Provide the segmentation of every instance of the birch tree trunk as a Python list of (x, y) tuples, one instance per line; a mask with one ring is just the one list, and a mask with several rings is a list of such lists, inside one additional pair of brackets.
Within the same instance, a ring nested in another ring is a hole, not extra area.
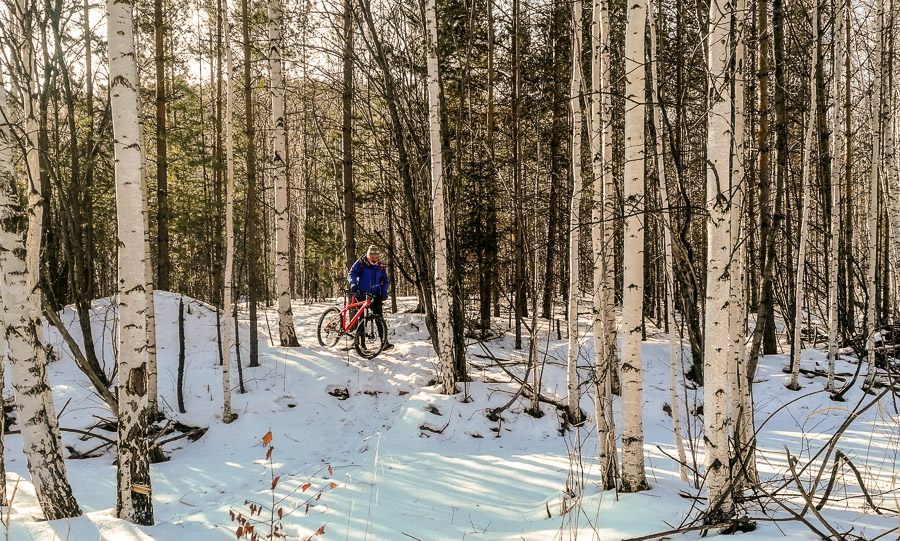
[(572, 71), (570, 93), (570, 102), (572, 113), (572, 161), (574, 184), (570, 203), (569, 240), (569, 287), (567, 303), (568, 309), (568, 350), (566, 376), (568, 417), (570, 422), (577, 423), (582, 419), (579, 402), (577, 366), (579, 347), (578, 310), (579, 278), (580, 210), (582, 195), (582, 160), (581, 156), (582, 122), (581, 91), (583, 78), (581, 68), (582, 36), (582, 0), (575, 0), (573, 4), (573, 32)]
[[(13, 141), (11, 137), (7, 109), (7, 94), (4, 80), (0, 71), (0, 216), (6, 213), (16, 198), (10, 198), (11, 189), (16, 188), (12, 157)], [(3, 403), (4, 376), (6, 360), (7, 327), (5, 321), (5, 310), (0, 309), (0, 404)], [(4, 451), (5, 422), (0, 422), (0, 506), (8, 506), (8, 500), (6, 492), (6, 479)], [(6, 272), (7, 262), (12, 254), (6, 242), (7, 236), (3, 226), (0, 222), (0, 271)], [(3, 281), (0, 279), (0, 302), (4, 299)]]
[(47, 520), (80, 516), (81, 512), (68, 481), (61, 450), (58, 422), (46, 373), (47, 357), (42, 335), (42, 291), (40, 287), (40, 252), (45, 201), (42, 190), (38, 144), (39, 125), (36, 115), (38, 96), (36, 65), (32, 27), (36, 6), (24, 0), (19, 0), (15, 5), (18, 28), (7, 30), (17, 34), (15, 38), (21, 45), (18, 70), (10, 73), (22, 99), (24, 118), (24, 132), (18, 143), (24, 156), (24, 182), (27, 206), (22, 204), (11, 168), (0, 180), (0, 265), (3, 271), (0, 286), (12, 384), (15, 393), (18, 424), (21, 428), (27, 464), (39, 503)]
[(119, 397), (117, 501), (117, 516), (140, 525), (153, 525), (153, 513), (150, 474), (148, 431), (148, 367), (149, 361), (147, 323), (148, 298), (146, 290), (145, 213), (138, 109), (136, 66), (133, 30), (133, 3), (129, 0), (109, 0), (107, 4), (107, 25), (111, 86), (110, 90), (114, 138), (117, 218), (118, 228), (118, 281)]
[(688, 481), (687, 470), (687, 459), (682, 436), (678, 391), (680, 387), (679, 375), (682, 371), (682, 342), (683, 338), (675, 317), (674, 290), (674, 268), (672, 246), (671, 216), (669, 210), (672, 206), (667, 193), (667, 180), (664, 159), (664, 144), (662, 128), (662, 109), (659, 99), (659, 87), (657, 37), (653, 3), (648, 1), (649, 24), (651, 35), (651, 91), (656, 139), (656, 149), (655, 156), (659, 187), (659, 203), (663, 225), (664, 245), (666, 302), (668, 306), (667, 315), (669, 330), (670, 362), (670, 403), (674, 438), (679, 466), (679, 474), (682, 481)]
[[(888, 203), (887, 208), (890, 218), (892, 236), (890, 248), (890, 266), (883, 272), (888, 272), (894, 268), (892, 286), (893, 291), (892, 304), (896, 310), (898, 290), (897, 273), (900, 268), (900, 225), (900, 179), (896, 160), (894, 110), (894, 88), (893, 84), (894, 68), (893, 64), (896, 53), (894, 49), (894, 2), (891, 0), (889, 5), (886, 24), (888, 31), (884, 38), (886, 46), (884, 93), (886, 103), (883, 109), (883, 125), (885, 130), (884, 141), (884, 172), (886, 180)], [(897, 315), (895, 311), (893, 320), (897, 322)]]
[(804, 149), (802, 183), (802, 205), (795, 293), (794, 331), (793, 335), (791, 357), (791, 379), (787, 387), (792, 390), (799, 390), (799, 371), (801, 359), (801, 344), (802, 310), (804, 294), (804, 280), (806, 247), (809, 224), (810, 204), (810, 170), (813, 165), (811, 160), (812, 142), (815, 135), (817, 102), (816, 79), (815, 75), (817, 60), (816, 50), (818, 42), (818, 3), (814, 0), (812, 14), (814, 42), (811, 57), (811, 69), (809, 81), (810, 99), (810, 107), (807, 117), (807, 126), (804, 144)]
[(281, 38), (282, 8), (280, 0), (269, 0), (268, 6), (269, 24), (269, 64), (273, 122), (273, 171), (275, 190), (275, 259), (276, 291), (278, 306), (280, 344), (284, 347), (298, 347), (299, 345), (294, 326), (291, 305), (289, 268), (290, 264), (289, 252), (288, 193), (285, 156), (285, 90), (283, 82), (281, 55)]
[[(614, 174), (612, 135), (613, 129), (611, 97), (612, 93), (610, 52), (611, 48), (611, 26), (609, 12), (609, 5), (608, 1), (601, 4), (601, 27), (608, 30), (601, 35), (602, 46), (601, 55), (602, 70), (601, 77), (602, 88), (607, 90), (601, 95), (601, 106), (604, 118), (608, 120), (602, 124), (602, 141), (603, 169), (602, 173), (603, 191), (603, 244), (604, 248), (603, 271), (605, 286), (603, 297), (603, 316), (606, 333), (606, 363), (609, 368), (610, 388), (612, 389), (618, 375), (618, 353), (615, 291), (616, 287), (615, 264), (616, 260), (615, 239), (615, 220), (621, 216), (622, 209), (618, 204), (619, 191)], [(612, 394), (610, 394), (608, 409), (612, 411)], [(610, 432), (615, 433), (614, 426), (610, 423)], [(614, 467), (617, 453), (613, 454)]]
[(746, 218), (744, 208), (747, 185), (745, 174), (745, 166), (747, 155), (745, 148), (745, 112), (746, 42), (747, 0), (738, 0), (735, 20), (734, 43), (734, 134), (731, 179), (732, 187), (732, 204), (730, 221), (731, 235), (730, 291), (729, 317), (730, 337), (731, 413), (734, 425), (733, 437), (736, 459), (733, 475), (734, 493), (739, 494), (745, 485), (756, 483), (754, 420), (751, 395), (753, 375), (749, 374), (746, 346), (747, 292), (745, 261), (748, 236), (744, 226)]
[(243, 76), (246, 144), (247, 154), (246, 164), (247, 190), (246, 194), (247, 206), (245, 251), (247, 264), (249, 319), (250, 334), (248, 367), (259, 367), (257, 299), (261, 288), (266, 291), (259, 278), (259, 257), (258, 246), (262, 244), (258, 236), (257, 173), (255, 139), (255, 122), (253, 113), (252, 58), (251, 52), (252, 48), (250, 28), (250, 0), (241, 0), (241, 26), (243, 53)]
[[(607, 231), (612, 228), (607, 222), (604, 195), (605, 152), (606, 148), (604, 118), (602, 101), (605, 73), (608, 69), (604, 52), (605, 39), (609, 31), (604, 0), (593, 0), (591, 44), (592, 56), (591, 130), (590, 137), (593, 174), (592, 228), (593, 268), (593, 338), (595, 357), (594, 379), (595, 383), (595, 412), (598, 434), (602, 484), (604, 490), (615, 489), (617, 476), (615, 429), (611, 387), (612, 375), (615, 368), (615, 359), (610, 357), (610, 320), (607, 316), (608, 288), (606, 262), (606, 253), (612, 249), (606, 242)], [(612, 340), (615, 340), (615, 329), (612, 329)]]
[(644, 231), (645, 137), (645, 110), (643, 106), (645, 93), (645, 42), (646, 4), (644, 0), (635, 0), (628, 4), (625, 43), (625, 109), (624, 223), (623, 302), (622, 324), (624, 332), (624, 352), (621, 371), (623, 427), (622, 491), (627, 493), (641, 491), (649, 488), (646, 478), (644, 464), (642, 413), (643, 408), (641, 334), (643, 299)]
[[(147, 372), (148, 385), (147, 389), (148, 401), (148, 419), (151, 423), (160, 417), (158, 405), (158, 369), (156, 335), (154, 294), (149, 226), (149, 213), (147, 197), (148, 192), (147, 177), (144, 170), (144, 158), (142, 157), (141, 185), (144, 228), (145, 277), (146, 279), (145, 292), (147, 299), (146, 319), (148, 367)], [(142, 156), (146, 156), (144, 152), (143, 137), (142, 138)]]
[(234, 83), (229, 2), (224, 0), (225, 9), (222, 14), (225, 40), (226, 74), (226, 110), (225, 115), (226, 160), (226, 199), (225, 233), (226, 239), (223, 304), (223, 315), (220, 325), (224, 324), (223, 336), (223, 356), (222, 375), (223, 397), (223, 421), (229, 423), (237, 417), (232, 413), (230, 372), (232, 355), (232, 350), (235, 344), (234, 297), (233, 283), (234, 279), (234, 152), (233, 133)]
[(728, 412), (729, 378), (729, 347), (730, 336), (728, 307), (730, 295), (729, 265), (731, 260), (730, 218), (731, 196), (729, 183), (730, 171), (731, 145), (735, 136), (731, 122), (730, 92), (728, 59), (731, 42), (731, 19), (734, 9), (724, 0), (712, 0), (709, 9), (708, 58), (708, 127), (706, 183), (708, 218), (707, 227), (708, 253), (704, 340), (704, 429), (706, 480), (708, 489), (708, 508), (706, 520), (710, 523), (718, 523), (733, 516), (733, 505), (729, 487), (729, 417)]
[(864, 388), (868, 388), (873, 384), (876, 370), (875, 360), (876, 306), (875, 300), (877, 244), (879, 175), (881, 162), (881, 135), (882, 85), (884, 33), (883, 22), (883, 0), (878, 0), (877, 14), (878, 34), (878, 44), (875, 58), (874, 79), (872, 100), (874, 104), (872, 112), (872, 153), (870, 174), (869, 207), (867, 221), (868, 231), (868, 265), (866, 281), (868, 294), (866, 326), (867, 375), (864, 382)]
[[(144, 127), (144, 120), (138, 115), (141, 151), (141, 192), (143, 196), (144, 246), (145, 258), (144, 263), (147, 283), (144, 290), (147, 297), (147, 309), (145, 313), (146, 318), (148, 363), (147, 368), (148, 423), (151, 423), (160, 418), (158, 406), (158, 370), (156, 337), (154, 291), (150, 236), (148, 197), (148, 174), (146, 146), (146, 131)], [(140, 64), (136, 71), (137, 82), (141, 80)], [(141, 110), (140, 94), (137, 92), (138, 111)], [(162, 45), (160, 41), (158, 54), (162, 56)], [(160, 84), (165, 85), (165, 79), (157, 79)], [(162, 94), (158, 88), (157, 93), (158, 100)], [(165, 124), (165, 112), (161, 121)], [(158, 69), (163, 64), (157, 64)], [(156, 137), (160, 137), (159, 131)], [(157, 176), (159, 171), (157, 166)], [(160, 57), (156, 58), (161, 61)]]
[(832, 148), (831, 175), (831, 190), (830, 257), (828, 303), (828, 371), (826, 389), (830, 390), (834, 389), (835, 362), (837, 357), (838, 305), (839, 239), (841, 224), (841, 193), (842, 163), (839, 157), (843, 155), (844, 138), (842, 86), (843, 88), (845, 16), (848, 0), (838, 0), (839, 6), (834, 18), (836, 29), (834, 33), (832, 92), (831, 144)]
[(427, 0), (425, 8), (426, 42), (429, 107), (428, 111), (430, 139), (435, 263), (435, 288), (438, 341), (438, 352), (441, 370), (441, 386), (443, 394), (452, 394), (456, 392), (456, 375), (454, 370), (453, 331), (451, 320), (447, 238), (441, 129), (441, 107), (437, 49), (436, 0)]

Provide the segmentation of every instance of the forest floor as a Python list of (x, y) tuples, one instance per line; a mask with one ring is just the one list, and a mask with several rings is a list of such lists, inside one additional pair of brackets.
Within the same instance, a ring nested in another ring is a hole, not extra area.
[[(704, 492), (679, 479), (670, 416), (663, 410), (670, 398), (668, 337), (651, 331), (643, 345), (645, 454), (651, 491), (623, 495), (598, 490), (597, 438), (593, 421), (563, 430), (557, 409), (543, 403), (541, 419), (524, 412), (529, 404), (521, 397), (494, 423), (485, 414), (508, 402), (519, 386), (485, 356), (508, 360), (507, 369), (522, 377), (526, 352), (513, 349), (512, 334), (469, 348), (472, 380), (456, 396), (442, 396), (434, 385), (435, 359), (421, 315), (405, 313), (414, 300), (405, 298), (399, 314), (386, 316), (395, 349), (364, 361), (343, 341), (331, 349), (318, 346), (314, 328), (326, 304), (293, 305), (301, 348), (277, 347), (276, 313), (270, 310), (260, 315), (260, 367), (242, 371), (247, 392), (233, 394), (236, 422), (221, 422), (221, 375), (217, 360), (215, 314), (204, 304), (185, 298), (186, 358), (184, 397), (187, 414), (177, 413), (175, 388), (178, 354), (178, 296), (160, 292), (156, 297), (160, 405), (170, 419), (210, 429), (195, 443), (184, 438), (162, 445), (170, 460), (152, 466), (156, 526), (140, 528), (115, 518), (116, 483), (114, 447), (94, 451), (95, 458), (66, 460), (68, 475), (85, 516), (70, 520), (44, 522), (28, 476), (20, 435), (6, 435), (7, 492), (16, 494), (0, 535), (12, 540), (235, 540), (230, 511), (249, 513), (248, 500), (272, 504), (272, 476), (281, 476), (274, 492), (284, 510), (284, 532), (292, 539), (305, 539), (324, 526), (323, 540), (517, 540), (618, 539), (641, 536), (693, 524), (706, 502), (693, 497)], [(785, 354), (762, 358), (755, 387), (761, 477), (768, 491), (779, 495), (743, 503), (742, 513), (757, 520), (757, 529), (740, 539), (820, 539), (810, 527), (789, 518), (804, 506), (787, 466), (787, 448), (803, 468), (858, 404), (874, 399), (855, 386), (843, 404), (829, 401), (823, 377), (803, 378), (801, 391), (786, 391)], [(874, 539), (897, 527), (900, 421), (895, 398), (890, 394), (853, 421), (836, 445), (856, 466), (881, 515), (864, 502), (858, 480), (850, 467), (842, 467), (821, 518), (848, 539)], [(60, 357), (50, 366), (50, 379), (62, 427), (84, 429), (111, 415), (74, 364), (55, 331), (45, 333)], [(566, 335), (559, 341), (544, 321), (539, 331), (541, 352), (547, 356), (542, 393), (562, 399), (565, 393)], [(96, 341), (105, 363), (111, 367), (114, 324), (109, 301), (94, 302)], [(702, 402), (702, 391), (687, 390), (680, 403), (684, 429), (696, 438), (703, 419), (686, 414)], [(592, 351), (585, 303), (581, 351), (582, 381), (588, 381)], [(103, 442), (63, 433), (67, 456), (88, 451)], [(803, 368), (826, 367), (823, 351), (804, 350)], [(267, 465), (261, 439), (271, 429), (274, 473)], [(583, 384), (582, 409), (593, 416), (591, 385)], [(803, 518), (827, 536), (828, 528), (810, 511)], [(855, 367), (852, 357), (838, 363), (838, 373), (852, 373)], [(242, 361), (247, 359), (248, 327), (242, 320)], [(799, 474), (807, 488), (821, 462)], [(832, 472), (832, 457), (815, 492), (821, 493)], [(702, 446), (687, 457), (690, 463), (702, 463)], [(689, 532), (674, 539), (700, 539), (701, 532)], [(77, 338), (71, 309), (63, 314)], [(509, 324), (505, 318), (494, 321), (499, 328)], [(897, 539), (896, 531), (880, 538)]]

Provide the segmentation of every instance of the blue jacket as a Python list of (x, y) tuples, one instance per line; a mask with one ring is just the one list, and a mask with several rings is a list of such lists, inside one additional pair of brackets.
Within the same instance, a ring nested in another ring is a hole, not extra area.
[(388, 298), (389, 284), (389, 280), (388, 275), (382, 263), (370, 264), (365, 257), (361, 257), (353, 266), (349, 272), (348, 278), (350, 285), (352, 291), (358, 290), (380, 296), (384, 300)]

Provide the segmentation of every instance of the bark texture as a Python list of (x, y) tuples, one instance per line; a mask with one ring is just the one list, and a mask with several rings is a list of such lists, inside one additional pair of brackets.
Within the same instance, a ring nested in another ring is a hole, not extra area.
[(426, 43), (428, 83), (428, 114), (430, 139), (435, 265), (435, 288), (438, 341), (438, 353), (440, 360), (440, 375), (442, 392), (446, 394), (456, 393), (456, 373), (454, 369), (453, 330), (451, 319), (446, 212), (445, 188), (441, 128), (441, 104), (437, 47), (438, 41), (435, 0), (427, 0), (425, 8)]
[(569, 223), (569, 283), (567, 304), (568, 314), (568, 349), (566, 375), (568, 419), (574, 423), (581, 420), (579, 401), (577, 365), (579, 349), (578, 304), (579, 290), (580, 209), (582, 197), (582, 117), (581, 94), (583, 76), (581, 66), (582, 36), (582, 0), (575, 0), (573, 4), (573, 33), (572, 70), (570, 94), (570, 102), (572, 114), (572, 161), (574, 184), (570, 202)]
[(285, 117), (285, 90), (282, 72), (281, 45), (282, 6), (280, 0), (270, 0), (268, 5), (269, 25), (269, 63), (273, 125), (272, 135), (273, 161), (273, 173), (275, 189), (275, 267), (280, 343), (281, 347), (299, 347), (294, 325), (291, 304), (289, 266), (290, 268), (287, 170), (285, 158), (286, 154)]
[(147, 321), (148, 299), (146, 288), (148, 284), (145, 245), (145, 217), (146, 207), (142, 171), (134, 36), (133, 31), (133, 3), (128, 0), (110, 0), (107, 4), (107, 30), (112, 84), (110, 89), (114, 136), (118, 253), (118, 351), (119, 397), (117, 501), (117, 516), (140, 525), (153, 525), (153, 514), (148, 435), (148, 374), (149, 354)]
[(621, 488), (623, 492), (637, 492), (648, 488), (644, 466), (642, 408), (642, 359), (641, 350), (644, 279), (644, 255), (645, 117), (645, 102), (646, 81), (644, 61), (645, 53), (646, 4), (645, 0), (636, 0), (628, 4), (625, 43), (625, 110), (624, 224), (623, 301), (622, 319), (624, 350), (621, 371), (623, 426), (622, 444), (623, 448)]
[(707, 260), (707, 288), (705, 301), (704, 388), (704, 432), (706, 479), (708, 490), (708, 522), (718, 523), (732, 515), (733, 505), (729, 486), (729, 382), (728, 378), (730, 333), (728, 311), (730, 291), (729, 267), (731, 259), (730, 213), (732, 201), (731, 189), (729, 185), (732, 142), (735, 136), (731, 119), (729, 60), (732, 8), (726, 0), (711, 0), (709, 10), (708, 55), (708, 124), (706, 189), (708, 217), (707, 226), (708, 251)]

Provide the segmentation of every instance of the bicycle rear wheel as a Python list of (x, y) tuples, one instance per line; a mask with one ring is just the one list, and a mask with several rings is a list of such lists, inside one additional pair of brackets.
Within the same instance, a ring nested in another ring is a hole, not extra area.
[(317, 332), (318, 343), (323, 346), (330, 347), (335, 346), (343, 333), (343, 328), (341, 319), (341, 312), (337, 308), (333, 307), (326, 310), (321, 316), (318, 323)]
[(358, 325), (354, 346), (359, 356), (366, 359), (371, 359), (378, 355), (383, 349), (387, 338), (387, 333), (386, 324), (382, 316), (369, 316), (362, 320)]

